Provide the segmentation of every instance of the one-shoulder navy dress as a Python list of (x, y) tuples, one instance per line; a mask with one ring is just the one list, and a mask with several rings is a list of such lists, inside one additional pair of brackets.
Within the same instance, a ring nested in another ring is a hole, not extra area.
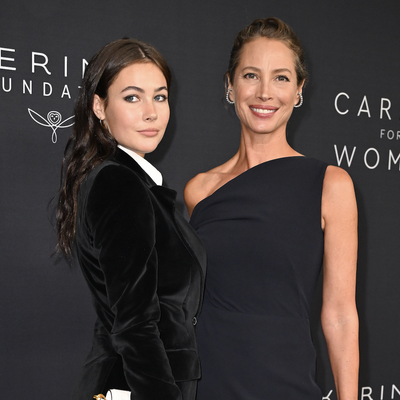
[(321, 400), (322, 394), (316, 383), (316, 356), (310, 333), (309, 320), (310, 306), (322, 265), (324, 244), (321, 226), (321, 202), (323, 182), (327, 164), (313, 159), (299, 156), (280, 158), (257, 165), (227, 183), (197, 205), (191, 218), (191, 224), (202, 239), (208, 253), (208, 266), (204, 304), (197, 328), (202, 375), (198, 390), (198, 400)]

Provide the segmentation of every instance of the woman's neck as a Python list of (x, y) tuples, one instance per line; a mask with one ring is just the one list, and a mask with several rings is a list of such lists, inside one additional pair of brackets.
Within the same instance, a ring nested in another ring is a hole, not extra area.
[(285, 132), (278, 134), (254, 134), (250, 135), (242, 133), (239, 149), (234, 157), (236, 162), (236, 168), (237, 168), (243, 171), (253, 167), (258, 164), (278, 158), (294, 156), (300, 156), (301, 154), (295, 151), (287, 142)]

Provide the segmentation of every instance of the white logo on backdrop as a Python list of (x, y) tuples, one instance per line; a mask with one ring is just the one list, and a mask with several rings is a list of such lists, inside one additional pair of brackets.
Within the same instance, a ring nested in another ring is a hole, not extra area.
[[(398, 125), (397, 118), (392, 119), (393, 113), (391, 99), (382, 97), (380, 99), (380, 107), (377, 109), (371, 109), (367, 95), (359, 95), (359, 106), (352, 110), (349, 101), (351, 96), (345, 92), (339, 92), (334, 99), (334, 108), (339, 115), (344, 116), (350, 112), (364, 120), (373, 118), (377, 119), (378, 115), (381, 123), (386, 125), (384, 128), (380, 127), (375, 131), (381, 141), (385, 140), (395, 142), (400, 141), (400, 130)], [(334, 144), (334, 150), (338, 166), (347, 162), (347, 167), (351, 167), (353, 160), (362, 157), (365, 165), (368, 169), (373, 170), (382, 164), (386, 164), (387, 170), (391, 170), (397, 167), (400, 172), (400, 153), (398, 148), (387, 149), (386, 146), (381, 150), (378, 145), (375, 147), (363, 147), (359, 149), (355, 145)], [(371, 101), (371, 105), (377, 103)]]
[(52, 142), (55, 143), (57, 142), (57, 134), (56, 132), (58, 128), (67, 128), (73, 126), (74, 122), (67, 123), (74, 118), (74, 115), (62, 121), (62, 114), (57, 111), (50, 111), (47, 115), (47, 119), (41, 116), (40, 114), (29, 108), (28, 107), (28, 112), (33, 120), (40, 125), (51, 128), (52, 130)]
[[(398, 387), (394, 384), (391, 385), (381, 385), (379, 389), (379, 387), (369, 387), (365, 386), (360, 388), (360, 395), (358, 398), (361, 400), (379, 400), (391, 400), (400, 398), (400, 391)], [(321, 399), (324, 400), (333, 400), (333, 397), (331, 398), (332, 393), (333, 395), (333, 390), (330, 390), (328, 394)]]

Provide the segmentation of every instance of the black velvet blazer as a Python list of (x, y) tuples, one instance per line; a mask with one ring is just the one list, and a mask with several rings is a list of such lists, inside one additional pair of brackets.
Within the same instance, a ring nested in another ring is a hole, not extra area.
[(76, 229), (76, 245), (77, 257), (90, 290), (97, 315), (93, 345), (85, 363), (80, 381), (75, 390), (74, 399), (87, 400), (99, 393), (105, 394), (111, 388), (131, 390), (133, 400), (176, 400), (182, 398), (176, 382), (200, 378), (200, 371), (195, 333), (195, 327), (202, 300), (206, 258), (204, 249), (196, 234), (180, 213), (175, 210), (176, 192), (165, 187), (157, 186), (135, 161), (122, 150), (117, 149), (115, 155), (95, 168), (81, 184), (78, 201), (78, 213)]

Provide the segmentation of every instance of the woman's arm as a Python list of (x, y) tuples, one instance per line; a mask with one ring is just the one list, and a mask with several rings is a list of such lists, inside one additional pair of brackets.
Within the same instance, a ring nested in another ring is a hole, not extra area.
[(329, 166), (325, 175), (322, 199), (322, 224), (324, 231), (325, 245), (323, 269), (323, 300), (321, 318), (322, 326), (326, 340), (337, 393), (338, 400), (357, 400), (358, 392), (359, 353), (358, 346), (358, 317), (355, 300), (357, 252), (357, 208), (353, 184), (348, 174), (343, 170), (337, 167)]
[(93, 245), (101, 271), (98, 276), (100, 286), (105, 284), (107, 306), (104, 312), (97, 312), (105, 327), (108, 321), (112, 321), (110, 336), (115, 350), (122, 356), (125, 376), (132, 393), (132, 398), (150, 400), (162, 399), (175, 400), (181, 399), (181, 392), (175, 383), (163, 343), (160, 338), (158, 327), (160, 316), (160, 307), (157, 295), (158, 267), (155, 246), (155, 217), (147, 188), (133, 172), (122, 166), (107, 166), (98, 173), (90, 192), (86, 209), (86, 220), (93, 237)]

